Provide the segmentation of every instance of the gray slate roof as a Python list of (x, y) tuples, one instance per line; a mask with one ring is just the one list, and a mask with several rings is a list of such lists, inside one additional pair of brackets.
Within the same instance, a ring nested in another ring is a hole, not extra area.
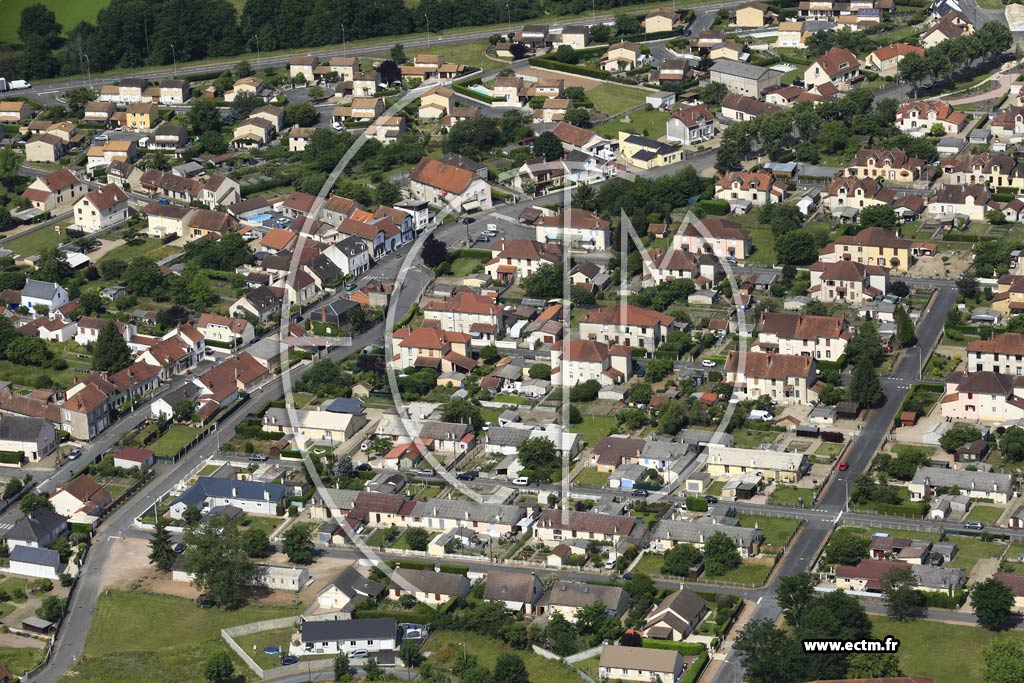
[(266, 499), (265, 494), (269, 496), (269, 500), (276, 503), (285, 496), (285, 486), (280, 483), (243, 481), (209, 477), (199, 477), (194, 485), (182, 494), (175, 502), (187, 505), (200, 505), (205, 500), (210, 497), (257, 501)]
[(41, 542), (66, 527), (67, 521), (64, 517), (46, 508), (40, 508), (18, 521), (15, 525), (6, 535), (6, 539), (19, 540), (29, 542)]
[(397, 637), (397, 621), (392, 618), (374, 618), (374, 619), (307, 621), (303, 622), (301, 628), (301, 637), (303, 642), (330, 642), (342, 640), (387, 639)]
[(61, 564), (59, 553), (56, 551), (44, 548), (36, 548), (22, 545), (18, 545), (13, 548), (10, 553), (10, 561), (20, 562), (55, 568), (59, 568)]

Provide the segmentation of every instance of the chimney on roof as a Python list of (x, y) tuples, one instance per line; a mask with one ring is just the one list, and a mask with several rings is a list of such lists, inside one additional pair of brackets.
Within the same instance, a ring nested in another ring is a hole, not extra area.
[(232, 497), (235, 498), (237, 497), (237, 489), (236, 487), (232, 487), (231, 493), (232, 491)]

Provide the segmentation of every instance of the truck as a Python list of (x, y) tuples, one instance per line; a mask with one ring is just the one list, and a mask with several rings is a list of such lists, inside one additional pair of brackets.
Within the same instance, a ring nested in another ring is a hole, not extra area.
[(10, 90), (18, 90), (31, 88), (31, 84), (23, 80), (16, 80), (8, 81), (4, 78), (0, 78), (0, 92), (4, 92)]

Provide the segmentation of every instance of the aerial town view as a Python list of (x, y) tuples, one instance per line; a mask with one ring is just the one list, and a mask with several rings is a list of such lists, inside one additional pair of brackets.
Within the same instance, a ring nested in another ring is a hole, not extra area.
[(0, 0), (0, 683), (293, 683), (371, 681), (442, 683), (1024, 683), (1024, 0), (498, 0)]

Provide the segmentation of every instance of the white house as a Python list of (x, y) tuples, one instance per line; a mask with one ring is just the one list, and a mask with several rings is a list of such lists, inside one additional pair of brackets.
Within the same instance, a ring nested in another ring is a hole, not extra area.
[(8, 572), (13, 574), (53, 580), (58, 580), (62, 571), (62, 565), (58, 551), (45, 548), (35, 548), (22, 545), (17, 545), (10, 551)]
[(27, 279), (25, 285), (21, 291), (21, 305), (31, 309), (46, 307), (50, 312), (67, 304), (69, 300), (67, 290), (57, 284), (40, 280)]
[(296, 639), (299, 644), (292, 644), (288, 653), (294, 656), (317, 655), (350, 654), (357, 650), (364, 650), (371, 656), (377, 653), (391, 653), (395, 650), (397, 637), (397, 624), (394, 618), (374, 618), (354, 620), (305, 620), (301, 625)]

